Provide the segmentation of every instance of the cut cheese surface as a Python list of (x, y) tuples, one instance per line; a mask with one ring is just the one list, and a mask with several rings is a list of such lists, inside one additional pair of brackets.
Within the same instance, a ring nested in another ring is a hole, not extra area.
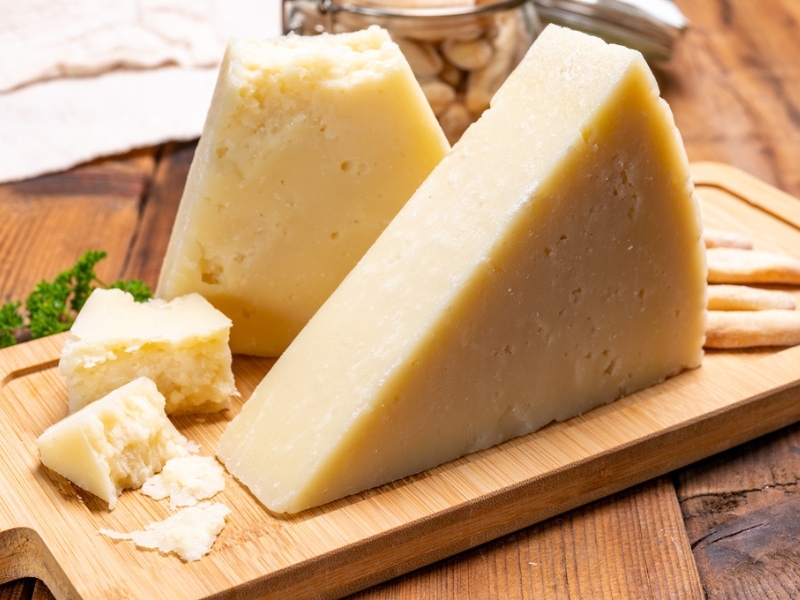
[(705, 320), (705, 256), (698, 208), (681, 139), (649, 69), (641, 54), (571, 30), (549, 26), (493, 99), (492, 107), (468, 130), (265, 377), (222, 436), (217, 456), (271, 511), (293, 513), (421, 471), (578, 414), (654, 384), (701, 363)]
[(94, 289), (73, 325), (60, 357), (59, 367), (67, 382), (70, 412), (74, 412), (121, 386), (141, 376), (152, 379), (166, 399), (166, 410), (168, 414), (215, 412), (228, 408), (232, 394), (237, 396), (232, 369), (232, 355), (228, 343), (232, 321), (197, 294), (190, 294), (167, 301), (157, 298), (144, 303), (136, 302), (131, 294), (115, 289)]
[(285, 37), (267, 40), (232, 40), (224, 58), (207, 120), (190, 172), (160, 276), (156, 295), (167, 299), (197, 291), (233, 320), (230, 345), (234, 353), (278, 356), (359, 259), (450, 147), (404, 56), (383, 29), (373, 28), (352, 33)]
[(165, 400), (151, 380), (143, 377), (134, 380), (52, 425), (36, 440), (42, 463), (79, 486), (108, 502), (109, 509), (114, 509), (118, 497), (124, 489), (137, 489), (170, 459), (189, 454), (188, 441), (172, 424), (165, 413)]

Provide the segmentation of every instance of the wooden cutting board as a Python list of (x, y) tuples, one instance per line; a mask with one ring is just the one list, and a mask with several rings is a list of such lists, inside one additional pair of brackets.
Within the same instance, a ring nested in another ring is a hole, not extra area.
[[(57, 598), (331, 598), (343, 596), (633, 485), (800, 420), (800, 348), (708, 352), (702, 367), (576, 418), (414, 476), (289, 518), (270, 514), (232, 478), (215, 500), (225, 502), (233, 511), (210, 554), (193, 563), (99, 535), (100, 528), (131, 532), (170, 515), (166, 501), (156, 501), (136, 491), (125, 492), (114, 510), (40, 465), (34, 443), (38, 435), (67, 412), (66, 388), (56, 366), (65, 335), (60, 335), (0, 350), (0, 583), (25, 576), (42, 579)], [(709, 163), (692, 165), (706, 225), (744, 233), (754, 239), (758, 248), (800, 256), (800, 201), (730, 167)], [(242, 403), (222, 415), (175, 419), (180, 431), (202, 446), (201, 454), (213, 455), (217, 439)], [(233, 368), (244, 400), (273, 363), (271, 360), (236, 356)]]

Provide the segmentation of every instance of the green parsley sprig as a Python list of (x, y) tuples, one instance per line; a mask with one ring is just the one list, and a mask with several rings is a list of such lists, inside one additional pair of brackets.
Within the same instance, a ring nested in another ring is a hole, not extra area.
[(98, 262), (107, 257), (107, 253), (99, 250), (88, 250), (82, 255), (71, 269), (61, 272), (51, 281), (42, 280), (36, 286), (24, 303), (25, 314), (21, 313), (22, 301), (12, 301), (0, 306), (0, 348), (16, 344), (19, 339), (43, 337), (65, 331), (69, 329), (91, 293), (96, 288), (116, 288), (131, 293), (136, 301), (143, 302), (153, 297), (150, 287), (137, 279), (121, 280), (108, 284), (101, 281), (95, 273), (95, 267)]

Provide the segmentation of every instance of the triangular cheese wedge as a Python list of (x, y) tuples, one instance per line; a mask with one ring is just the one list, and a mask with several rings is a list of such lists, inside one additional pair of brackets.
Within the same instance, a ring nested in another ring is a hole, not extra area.
[(495, 97), (491, 108), (465, 134), (269, 372), (222, 437), (217, 453), (229, 470), (272, 511), (293, 513), (400, 478), (532, 431), (659, 382), (701, 362), (705, 319), (705, 261), (700, 218), (681, 138), (649, 68), (639, 53), (570, 30), (549, 26)]
[(194, 156), (161, 271), (156, 295), (167, 300), (197, 292), (233, 321), (229, 342), (233, 353), (278, 356), (357, 262), (449, 149), (449, 144), (404, 55), (385, 30), (373, 27), (349, 33), (308, 36), (290, 35), (272, 39), (233, 39), (227, 47), (203, 133)]

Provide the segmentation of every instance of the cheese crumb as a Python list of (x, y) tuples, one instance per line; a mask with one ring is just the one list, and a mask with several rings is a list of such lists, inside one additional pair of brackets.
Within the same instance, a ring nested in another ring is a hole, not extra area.
[(170, 497), (170, 507), (173, 511), (179, 507), (196, 505), (200, 500), (208, 499), (225, 489), (224, 469), (212, 456), (185, 456), (174, 458), (168, 461), (160, 473), (152, 476), (142, 485), (141, 492), (157, 500)]
[(217, 502), (211, 503), (207, 502), (185, 508), (164, 520), (147, 524), (144, 529), (126, 533), (101, 528), (98, 532), (113, 539), (132, 541), (138, 548), (156, 549), (165, 554), (174, 553), (187, 562), (198, 560), (208, 553), (225, 524), (226, 516), (232, 511), (225, 505)]

